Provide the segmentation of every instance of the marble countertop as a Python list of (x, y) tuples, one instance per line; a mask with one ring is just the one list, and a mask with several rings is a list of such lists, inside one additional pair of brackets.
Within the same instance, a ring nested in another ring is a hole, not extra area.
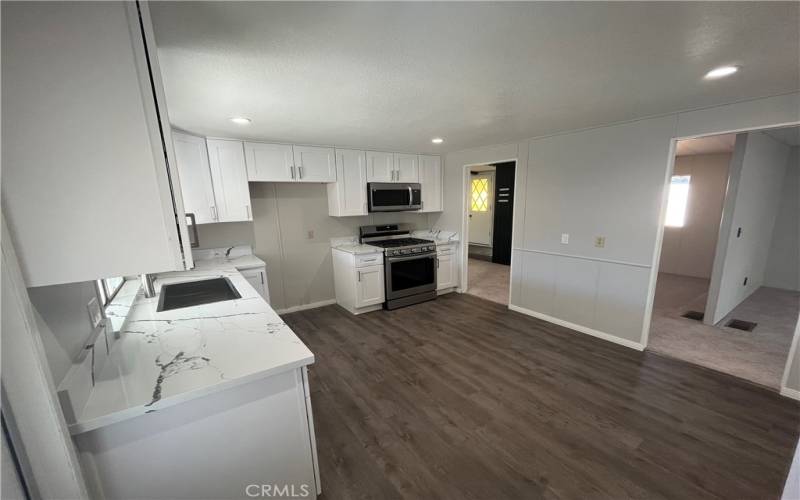
[(231, 265), (238, 270), (244, 270), (265, 267), (265, 262), (259, 258), (251, 254), (231, 258), (219, 257), (208, 259), (194, 259), (195, 270), (205, 270), (217, 268), (222, 265)]
[(455, 243), (459, 242), (458, 234), (452, 231), (430, 230), (415, 230), (410, 234), (414, 237), (432, 240), (435, 244), (439, 245)]
[(382, 253), (383, 249), (379, 247), (371, 245), (363, 244), (346, 244), (333, 247), (336, 248), (335, 249), (353, 254), (359, 255), (363, 254)]
[(290, 329), (237, 270), (235, 262), (222, 259), (212, 262), (199, 262), (195, 270), (159, 274), (155, 282), (158, 292), (164, 284), (227, 276), (241, 295), (240, 299), (207, 304), (156, 313), (159, 296), (147, 298), (139, 291), (105, 363), (95, 374), (95, 382), (85, 406), (69, 429), (73, 435), (152, 412), (198, 397), (314, 363), (314, 355)]

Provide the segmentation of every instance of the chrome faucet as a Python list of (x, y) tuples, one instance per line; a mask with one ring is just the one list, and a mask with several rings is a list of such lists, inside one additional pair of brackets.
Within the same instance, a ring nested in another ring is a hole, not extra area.
[(228, 258), (230, 257), (230, 253), (235, 247), (236, 246), (232, 246), (228, 248), (225, 253), (226, 258)]
[(153, 274), (142, 274), (141, 279), (145, 297), (151, 298), (156, 296), (155, 287), (154, 285), (155, 277)]

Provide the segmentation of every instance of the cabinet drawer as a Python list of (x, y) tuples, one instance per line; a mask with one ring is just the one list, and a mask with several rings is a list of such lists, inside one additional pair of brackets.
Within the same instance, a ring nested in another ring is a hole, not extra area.
[(355, 255), (355, 267), (362, 267), (379, 265), (383, 265), (383, 255), (380, 253), (372, 253), (374, 254)]
[(447, 245), (443, 246), (437, 246), (437, 254), (440, 255), (450, 255), (454, 253), (455, 249), (455, 245)]

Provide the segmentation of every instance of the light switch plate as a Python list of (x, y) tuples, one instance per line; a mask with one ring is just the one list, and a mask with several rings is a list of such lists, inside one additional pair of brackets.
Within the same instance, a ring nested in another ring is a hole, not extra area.
[(561, 238), (561, 244), (568, 244), (569, 242), (569, 234), (567, 233), (562, 233)]
[(605, 237), (603, 236), (597, 236), (595, 239), (595, 247), (600, 248), (604, 248), (605, 244)]

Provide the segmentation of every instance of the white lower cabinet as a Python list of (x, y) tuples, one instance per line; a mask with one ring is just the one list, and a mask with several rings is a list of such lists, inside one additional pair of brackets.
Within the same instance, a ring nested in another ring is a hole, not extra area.
[(162, 408), (153, 412), (73, 436), (84, 469), (90, 497), (108, 499), (153, 498), (238, 498), (261, 497), (261, 485), (277, 485), (291, 490), (288, 496), (314, 498), (321, 493), (311, 404), (305, 366)]
[(382, 308), (385, 299), (383, 254), (377, 249), (375, 253), (363, 254), (355, 254), (335, 248), (332, 250), (333, 258), (335, 287), (337, 304), (354, 314), (358, 314), (375, 310)]
[(453, 290), (458, 284), (458, 262), (455, 249), (455, 244), (437, 246), (437, 292), (448, 292)]
[(266, 270), (264, 266), (260, 268), (240, 270), (240, 272), (248, 282), (262, 297), (269, 305), (270, 301)]
[(356, 269), (356, 277), (357, 281), (356, 288), (356, 296), (355, 307), (360, 308), (383, 303), (385, 298), (384, 283), (384, 269), (383, 265), (377, 265), (368, 267)]

